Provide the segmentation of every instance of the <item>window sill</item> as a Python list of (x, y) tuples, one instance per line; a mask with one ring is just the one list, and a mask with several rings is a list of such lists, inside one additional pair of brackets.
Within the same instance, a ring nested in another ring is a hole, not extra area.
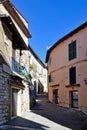
[(53, 84), (55, 85), (51, 85), (51, 87), (59, 87), (61, 85), (57, 84)]
[(70, 85), (66, 85), (66, 87), (80, 87), (80, 84), (68, 84)]

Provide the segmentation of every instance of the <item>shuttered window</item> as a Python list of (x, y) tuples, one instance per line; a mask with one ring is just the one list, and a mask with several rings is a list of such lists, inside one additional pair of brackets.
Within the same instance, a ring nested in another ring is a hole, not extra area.
[(48, 75), (48, 82), (51, 82), (51, 75)]
[(68, 48), (69, 56), (69, 60), (71, 60), (75, 58), (76, 58), (76, 41), (73, 41), (73, 42), (69, 44)]
[(69, 69), (69, 71), (70, 83), (71, 85), (76, 84), (76, 67), (73, 67)]

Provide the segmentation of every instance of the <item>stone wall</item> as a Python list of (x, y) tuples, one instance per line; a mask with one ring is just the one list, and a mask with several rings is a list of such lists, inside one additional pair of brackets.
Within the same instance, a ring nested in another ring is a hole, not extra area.
[(9, 116), (9, 90), (8, 79), (10, 78), (9, 71), (6, 72), (5, 69), (7, 68), (3, 68), (7, 65), (0, 65), (0, 125), (4, 123), (8, 120)]
[[(11, 66), (11, 62), (12, 52), (12, 35), (10, 31), (7, 26), (3, 23), (2, 23), (0, 19), (0, 56), (1, 54), (3, 58), (8, 65)], [(0, 62), (1, 64), (1, 60)], [(6, 39), (7, 39), (7, 40), (6, 41)]]
[(23, 83), (25, 87), (24, 91), (23, 89), (23, 94), (21, 94), (21, 99), (22, 109), (21, 113), (22, 115), (25, 111), (29, 111), (30, 109), (30, 98), (29, 85), (28, 87), (27, 82), (23, 82)]

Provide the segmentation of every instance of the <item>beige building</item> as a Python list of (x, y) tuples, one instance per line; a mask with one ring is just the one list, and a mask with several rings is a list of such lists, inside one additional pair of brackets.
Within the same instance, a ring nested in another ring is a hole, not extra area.
[(32, 82), (36, 89), (37, 93), (45, 93), (43, 92), (47, 93), (48, 92), (47, 81), (47, 69), (43, 62), (41, 60), (34, 51), (31, 47), (29, 44), (28, 49), (27, 51), (22, 51), (21, 62), (22, 65), (26, 66), (27, 70), (31, 76), (32, 78)]
[(0, 124), (4, 123), (10, 119), (13, 118), (18, 115), (21, 115), (23, 112), (24, 111), (29, 109), (29, 88), (27, 85), (27, 81), (24, 74), (21, 66), (20, 63), (20, 57), (18, 58), (19, 60), (16, 60), (16, 50), (20, 50), (20, 54), (21, 56), (21, 50), (26, 50), (28, 47), (28, 38), (32, 36), (31, 35), (28, 30), (28, 24), (21, 14), (19, 13), (12, 3), (8, 0), (9, 1), (4, 1), (0, 2)]
[(81, 25), (62, 38), (57, 41), (47, 52), (46, 59), (47, 64), (48, 62), (48, 95), (49, 101), (57, 103), (61, 106), (68, 107), (76, 108), (83, 111), (87, 111), (87, 99), (86, 101), (87, 95), (87, 22), (86, 22)]

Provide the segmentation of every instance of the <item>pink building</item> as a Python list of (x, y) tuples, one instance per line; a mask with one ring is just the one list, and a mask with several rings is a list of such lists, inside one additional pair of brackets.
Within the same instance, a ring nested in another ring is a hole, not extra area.
[(47, 52), (46, 57), (46, 61), (48, 64), (48, 97), (49, 101), (57, 103), (61, 106), (68, 107), (76, 108), (83, 111), (87, 111), (87, 22), (86, 22), (81, 25), (62, 38), (57, 41)]

